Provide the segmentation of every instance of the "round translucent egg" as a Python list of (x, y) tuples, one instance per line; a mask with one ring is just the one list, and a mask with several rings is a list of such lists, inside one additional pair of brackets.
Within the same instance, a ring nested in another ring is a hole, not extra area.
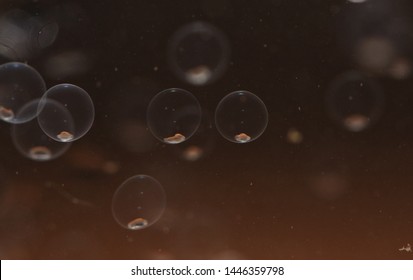
[[(26, 110), (21, 110), (25, 105), (31, 101), (42, 97), (46, 90), (46, 85), (41, 75), (32, 67), (26, 64), (18, 62), (11, 62), (0, 65), (0, 119), (6, 122), (17, 124), (27, 122), (35, 118), (38, 111), (30, 107), (32, 110), (24, 109)], [(20, 112), (18, 117), (16, 112)]]
[(168, 48), (168, 55), (169, 63), (174, 74), (183, 81), (195, 86), (202, 86), (212, 83), (221, 78), (227, 69), (230, 53), (229, 43), (225, 35), (216, 27), (208, 23), (200, 21), (196, 21), (182, 27), (175, 32), (170, 41)]
[(138, 230), (146, 228), (157, 222), (165, 210), (166, 204), (166, 196), (163, 187), (157, 180), (150, 176), (146, 175), (135, 175), (121, 184), (114, 194), (112, 202), (112, 213), (118, 224), (127, 229), (132, 230)]
[(326, 102), (327, 110), (331, 118), (347, 130), (354, 132), (359, 132), (365, 130), (379, 119), (384, 109), (384, 95), (381, 87), (375, 80), (359, 72), (351, 71), (340, 75), (334, 79), (330, 86), (326, 95)]
[(177, 88), (171, 88), (163, 91), (154, 96), (147, 109), (147, 125), (154, 136), (161, 141), (168, 144), (178, 144), (187, 140), (196, 132), (200, 124), (202, 115), (200, 105), (197, 99), (189, 92), (185, 90)]
[[(69, 142), (74, 141), (84, 136), (90, 129), (94, 121), (95, 114), (93, 101), (85, 90), (73, 84), (59, 84), (46, 91), (42, 98), (38, 108), (38, 122), (45, 133), (54, 140), (62, 142)], [(46, 101), (48, 100), (52, 100), (59, 103), (70, 113), (71, 117), (70, 119), (67, 118), (67, 114), (63, 113)]]
[(268, 111), (263, 101), (256, 95), (248, 91), (240, 90), (231, 93), (225, 96), (219, 103), (215, 112), (215, 120), (217, 129), (224, 138), (235, 143), (248, 143), (260, 137), (266, 129), (268, 121)]
[[(31, 120), (31, 121), (20, 124), (13, 124), (11, 132), (13, 142), (18, 151), (24, 156), (35, 161), (48, 161), (59, 157), (67, 151), (71, 145), (71, 143), (64, 143), (55, 141), (46, 135), (40, 127), (36, 119)], [(36, 111), (40, 100), (39, 98), (28, 103), (17, 113), (17, 117), (21, 114), (26, 114), (26, 112)], [(58, 102), (51, 100), (47, 100), (48, 106), (53, 107), (64, 115), (69, 119), (71, 118), (70, 113)]]

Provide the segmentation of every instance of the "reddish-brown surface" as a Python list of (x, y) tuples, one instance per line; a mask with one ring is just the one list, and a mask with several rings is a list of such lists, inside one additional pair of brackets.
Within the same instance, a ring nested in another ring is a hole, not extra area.
[[(413, 241), (413, 88), (412, 78), (401, 80), (378, 77), (386, 95), (386, 109), (380, 120), (372, 127), (359, 133), (348, 132), (329, 119), (325, 109), (324, 96), (331, 81), (339, 74), (355, 67), (340, 47), (340, 29), (335, 25), (346, 6), (345, 1), (301, 1), (270, 1), (237, 3), (228, 1), (224, 9), (216, 9), (217, 17), (205, 12), (205, 4), (188, 1), (178, 6), (157, 1), (79, 1), (84, 13), (84, 20), (71, 28), (62, 28), (55, 44), (29, 62), (43, 74), (43, 61), (49, 53), (67, 49), (83, 49), (91, 58), (93, 66), (85, 73), (66, 80), (85, 88), (94, 100), (97, 118), (89, 134), (76, 142), (62, 158), (46, 163), (33, 162), (21, 156), (14, 148), (10, 138), (8, 124), (0, 123), (0, 258), (5, 259), (237, 259), (413, 259), (413, 253), (398, 250)], [(222, 79), (208, 87), (191, 87), (177, 80), (167, 68), (165, 53), (167, 38), (181, 25), (195, 19), (211, 21), (227, 34), (232, 46), (232, 65)], [(161, 90), (170, 87), (182, 87), (194, 93), (204, 110), (204, 119), (198, 134), (184, 143), (177, 145), (165, 145), (157, 141), (145, 127), (145, 109), (151, 97)], [(129, 231), (119, 226), (112, 217), (111, 200), (116, 188), (126, 179), (137, 174), (147, 174), (157, 179), (166, 191), (167, 203), (164, 215), (155, 225), (141, 231)], [(220, 99), (228, 93), (238, 89), (248, 90), (260, 96), (269, 110), (269, 124), (264, 134), (254, 142), (243, 144), (231, 143), (220, 136), (213, 126), (213, 112)], [(0, 12), (19, 6), (30, 11), (44, 10), (60, 1), (47, 1), (36, 4), (29, 1), (5, 1)], [(183, 149), (192, 145), (200, 146), (205, 154), (201, 159), (191, 162), (182, 158)], [(291, 144), (286, 138), (290, 128), (295, 128), (304, 135), (301, 144)], [(412, 10), (408, 1), (395, 1), (407, 11)], [(62, 81), (45, 78), (49, 87)]]

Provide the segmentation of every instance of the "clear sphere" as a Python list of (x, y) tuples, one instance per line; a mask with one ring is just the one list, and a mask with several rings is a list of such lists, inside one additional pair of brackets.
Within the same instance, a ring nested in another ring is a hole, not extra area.
[(189, 92), (182, 89), (175, 88), (171, 88), (158, 93), (151, 101), (147, 109), (147, 125), (154, 136), (161, 141), (168, 144), (178, 144), (190, 138), (196, 131), (200, 125), (202, 114), (200, 105), (197, 99)]
[(214, 26), (205, 22), (197, 21), (181, 27), (173, 36), (168, 47), (168, 55), (169, 63), (174, 74), (183, 81), (196, 86), (201, 86), (209, 84), (219, 79), (225, 72), (227, 68), (230, 54), (230, 50), (227, 38), (221, 31)]
[[(36, 161), (48, 161), (59, 157), (67, 151), (71, 145), (71, 143), (64, 143), (55, 141), (46, 135), (40, 127), (36, 119), (22, 124), (14, 124), (11, 133), (14, 145), (23, 156)], [(17, 114), (18, 115), (37, 110), (40, 99), (36, 99), (26, 104)], [(69, 119), (71, 118), (70, 113), (58, 102), (51, 100), (47, 100), (48, 105), (55, 108)]]
[(32, 24), (33, 28), (31, 31), (32, 48), (38, 50), (46, 48), (52, 45), (55, 41), (57, 37), (59, 30), (59, 25), (54, 21), (49, 21), (42, 19), (35, 18), (37, 19), (31, 19)]
[[(78, 86), (70, 84), (59, 84), (46, 91), (42, 98), (38, 108), (38, 121), (40, 126), (47, 135), (56, 141), (65, 142), (75, 141), (85, 135), (90, 129), (94, 121), (95, 112), (93, 103), (88, 93)], [(56, 110), (56, 107), (51, 105), (47, 100), (52, 100), (61, 104), (71, 114), (71, 122), (67, 117), (67, 115), (59, 110)]]
[[(27, 103), (40, 97), (46, 92), (46, 86), (44, 81), (40, 74), (32, 67), (20, 62), (11, 62), (0, 65), (0, 119), (6, 122), (17, 124), (27, 122), (35, 118), (37, 114), (37, 110), (21, 110)], [(19, 116), (16, 115), (20, 110)]]
[(166, 205), (166, 196), (162, 185), (155, 179), (147, 175), (137, 175), (128, 179), (120, 185), (113, 196), (112, 205), (112, 212), (115, 219), (122, 227), (131, 230), (137, 230), (146, 228), (157, 222), (164, 212)]
[(236, 91), (229, 94), (222, 99), (216, 108), (215, 117), (216, 126), (221, 135), (228, 140), (235, 143), (246, 143), (255, 140), (260, 137), (267, 127), (268, 119), (268, 112), (266, 107), (262, 100), (254, 94), (248, 91), (240, 90), (241, 91)]
[(326, 95), (326, 99), (327, 111), (332, 119), (346, 129), (352, 132), (359, 132), (364, 130), (376, 122), (380, 117), (384, 108), (384, 95), (380, 86), (372, 79), (358, 72), (348, 72), (338, 76), (331, 84)]
[(38, 15), (32, 16), (28, 13), (22, 10), (14, 9), (0, 16), (0, 56), (3, 56), (11, 60), (16, 60), (23, 61), (29, 59), (43, 49), (53, 44), (58, 34), (59, 27), (57, 23), (48, 19), (42, 17)]

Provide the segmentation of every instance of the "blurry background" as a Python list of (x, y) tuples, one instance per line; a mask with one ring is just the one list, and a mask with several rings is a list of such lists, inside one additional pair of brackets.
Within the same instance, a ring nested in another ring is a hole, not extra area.
[[(87, 135), (74, 143), (64, 155), (50, 162), (35, 162), (24, 157), (14, 148), (8, 123), (0, 123), (0, 255), (2, 259), (340, 259), (413, 259), (413, 253), (400, 249), (413, 241), (413, 82), (411, 74), (413, 54), (413, 2), (406, 0), (381, 0), (353, 1), (291, 0), (233, 1), (229, 0), (173, 1), (103, 1), (1, 0), (0, 5), (0, 62), (23, 61), (36, 68), (44, 78), (48, 87), (64, 82), (73, 83), (85, 89), (94, 101), (96, 112), (94, 125)], [(199, 85), (183, 80), (171, 65), (168, 49), (176, 30), (197, 21), (210, 23), (226, 37), (228, 48), (224, 58), (225, 68), (211, 84)], [(180, 145), (167, 145), (157, 140), (146, 127), (146, 109), (151, 98), (160, 91), (172, 87), (183, 88), (193, 93), (200, 103), (203, 111), (201, 126), (192, 138)], [(157, 179), (165, 189), (167, 200), (165, 212), (157, 223), (143, 230), (131, 231), (120, 227), (112, 217), (111, 203), (114, 192), (123, 181), (136, 174), (147, 174)], [(267, 106), (269, 117), (267, 129), (256, 141), (244, 144), (230, 143), (215, 130), (214, 111), (220, 100), (228, 93), (242, 89), (255, 93)], [(357, 111), (353, 113), (346, 102), (351, 99), (342, 86), (351, 73), (357, 73), (356, 91), (371, 83), (367, 95), (362, 95)]]

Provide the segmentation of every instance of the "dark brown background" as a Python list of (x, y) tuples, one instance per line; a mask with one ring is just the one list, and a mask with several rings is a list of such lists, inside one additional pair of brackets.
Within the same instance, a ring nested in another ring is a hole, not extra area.
[[(288, 0), (238, 1), (225, 0), (195, 1), (80, 1), (0, 1), (1, 13), (18, 7), (32, 14), (48, 14), (57, 8), (66, 12), (57, 13), (60, 30), (56, 43), (27, 61), (45, 77), (48, 88), (63, 81), (77, 84), (89, 92), (95, 104), (96, 118), (91, 131), (59, 159), (45, 163), (30, 161), (19, 154), (11, 142), (9, 124), (0, 123), (1, 168), (0, 203), (0, 255), (2, 259), (145, 259), (161, 258), (184, 259), (236, 258), (259, 259), (413, 259), (413, 253), (397, 250), (413, 240), (413, 78), (398, 80), (380, 75), (376, 77), (386, 95), (386, 107), (381, 118), (374, 126), (360, 133), (350, 133), (329, 119), (324, 102), (329, 83), (339, 74), (358, 67), (349, 46), (356, 38), (371, 34), (391, 36), (406, 58), (412, 59), (413, 9), (410, 1), (371, 0), (370, 9), (377, 5), (385, 6), (367, 28), (361, 28), (369, 18), (368, 13), (345, 1)], [(192, 87), (179, 81), (168, 68), (166, 54), (167, 40), (181, 25), (201, 19), (214, 24), (228, 36), (232, 53), (228, 70), (218, 82), (205, 87)], [(145, 111), (150, 98), (158, 92), (169, 87), (180, 87), (190, 91), (197, 97), (203, 107), (204, 119), (198, 134), (182, 145), (162, 145), (145, 128)], [(163, 217), (152, 227), (139, 231), (124, 230), (114, 220), (111, 213), (111, 196), (122, 182), (134, 174), (148, 174), (161, 182), (167, 194), (167, 206)], [(220, 99), (228, 93), (240, 89), (250, 90), (265, 102), (269, 112), (269, 122), (266, 132), (257, 140), (248, 144), (233, 144), (221, 137), (214, 127), (213, 114)], [(50, 55), (69, 50), (83, 52), (90, 66), (63, 80), (47, 77), (44, 64)], [(205, 149), (206, 156), (195, 162), (184, 161), (180, 155), (187, 144), (196, 144)], [(343, 192), (334, 199), (327, 199), (316, 192), (314, 186), (326, 181), (333, 186), (343, 186)], [(291, 126), (297, 128), (304, 136), (303, 142), (297, 145), (287, 142), (286, 135)], [(387, 31), (386, 24), (393, 19), (401, 19), (404, 27), (399, 33)], [(105, 173), (108, 164), (118, 168)]]

